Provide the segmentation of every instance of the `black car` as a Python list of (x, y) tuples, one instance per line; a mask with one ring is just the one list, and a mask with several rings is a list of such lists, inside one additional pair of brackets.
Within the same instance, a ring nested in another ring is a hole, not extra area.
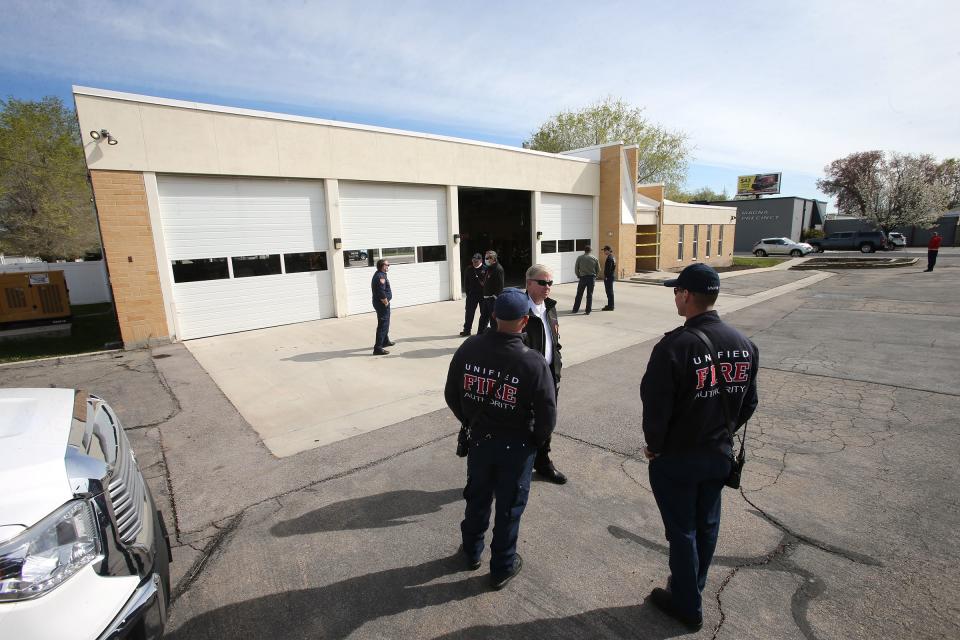
[(890, 248), (890, 243), (882, 231), (848, 231), (833, 233), (823, 238), (809, 238), (808, 242), (818, 253), (828, 249), (837, 250), (858, 250), (864, 253), (869, 253)]

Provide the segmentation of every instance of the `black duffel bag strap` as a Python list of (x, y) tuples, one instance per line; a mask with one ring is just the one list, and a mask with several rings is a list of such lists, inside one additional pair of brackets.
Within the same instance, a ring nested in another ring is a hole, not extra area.
[[(721, 388), (720, 395), (721, 404), (724, 415), (725, 423), (732, 445), (735, 440), (735, 433), (737, 425), (731, 416), (726, 395)], [(692, 327), (686, 327), (686, 329), (695, 335), (705, 344), (709, 351), (711, 367), (714, 368), (714, 374), (720, 374), (715, 369), (716, 365), (715, 361), (718, 352), (707, 335), (699, 329)], [(742, 459), (744, 455), (744, 447), (745, 443), (747, 426), (744, 424), (744, 431), (740, 440), (740, 450), (737, 458)]]

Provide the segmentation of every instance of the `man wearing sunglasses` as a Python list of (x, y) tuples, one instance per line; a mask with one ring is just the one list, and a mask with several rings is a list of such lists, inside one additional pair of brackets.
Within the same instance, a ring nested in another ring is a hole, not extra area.
[[(556, 391), (558, 393), (562, 364), (560, 351), (558, 319), (556, 309), (556, 301), (548, 297), (553, 283), (553, 276), (549, 267), (541, 264), (535, 264), (526, 271), (526, 292), (530, 302), (529, 320), (524, 330), (528, 346), (543, 355), (551, 371)], [(566, 476), (557, 470), (549, 455), (550, 451), (550, 437), (538, 449), (534, 465), (535, 472), (554, 483), (563, 485), (567, 480)]]

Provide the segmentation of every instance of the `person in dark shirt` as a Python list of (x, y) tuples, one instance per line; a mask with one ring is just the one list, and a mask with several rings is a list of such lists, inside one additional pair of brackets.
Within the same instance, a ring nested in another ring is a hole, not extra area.
[(480, 318), (477, 333), (483, 333), (489, 327), (494, 328), (490, 320), (496, 298), (504, 288), (504, 270), (498, 261), (498, 253), (489, 249), (485, 254), (485, 277), (483, 285), (483, 298), (480, 305)]
[[(678, 277), (663, 284), (674, 287), (676, 312), (687, 319), (684, 325), (666, 334), (654, 348), (639, 389), (643, 408), (644, 455), (649, 461), (650, 485), (663, 520), (669, 547), (670, 578), (667, 589), (655, 588), (649, 596), (652, 603), (693, 630), (702, 627), (702, 594), (716, 545), (720, 523), (721, 491), (731, 470), (733, 442), (725, 419), (724, 401), (736, 429), (751, 417), (758, 404), (757, 390), (758, 350), (755, 344), (734, 328), (724, 323), (713, 309), (719, 290), (720, 279), (715, 270), (702, 263), (687, 266)], [(718, 352), (712, 353), (696, 334), (695, 329), (705, 334)]]
[(614, 298), (614, 282), (616, 278), (616, 261), (610, 245), (604, 245), (603, 250), (605, 257), (603, 272), (604, 285), (607, 301), (607, 305), (602, 308), (602, 311), (611, 311), (615, 309)]
[(394, 344), (389, 338), (390, 312), (390, 303), (392, 299), (392, 291), (387, 274), (389, 270), (389, 261), (381, 258), (377, 263), (377, 269), (371, 281), (372, 297), (372, 302), (377, 315), (377, 325), (373, 355), (385, 355), (389, 353), (385, 348)]
[(463, 329), (459, 336), (470, 336), (475, 313), (483, 298), (483, 287), (486, 273), (481, 254), (475, 253), (472, 259), (472, 267), (468, 267), (464, 273), (465, 309), (465, 317)]
[(505, 289), (498, 297), (492, 314), (496, 329), (466, 339), (451, 359), (444, 392), (446, 403), (459, 422), (470, 427), (467, 461), (467, 482), (463, 493), (466, 503), (464, 518), (461, 524), (462, 552), (466, 566), (471, 569), (479, 568), (492, 505), (496, 501), (490, 565), (491, 586), (499, 590), (522, 569), (522, 557), (516, 552), (520, 519), (527, 503), (536, 449), (550, 437), (556, 422), (556, 403), (553, 377), (543, 357), (524, 344), (522, 332), (527, 322), (530, 301), (522, 290)]

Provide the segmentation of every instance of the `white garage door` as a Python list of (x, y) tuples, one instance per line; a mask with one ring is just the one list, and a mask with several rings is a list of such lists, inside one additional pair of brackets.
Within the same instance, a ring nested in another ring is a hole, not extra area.
[(391, 265), (389, 273), (393, 294), (392, 306), (401, 307), (451, 299), (447, 256), (447, 213), (445, 188), (436, 186), (353, 182), (341, 181), (339, 185), (341, 217), (346, 264), (345, 275), (349, 314), (372, 311), (371, 282), (378, 257), (387, 258)]
[(543, 233), (541, 240), (541, 262), (553, 268), (553, 277), (556, 282), (571, 282), (577, 280), (574, 269), (576, 258), (581, 255), (584, 246), (590, 245), (595, 253), (597, 252), (593, 236), (593, 197), (564, 194), (542, 193), (541, 197), (540, 218), (540, 229)]
[(332, 281), (327, 263), (328, 237), (322, 182), (162, 176), (158, 178), (162, 230), (172, 282), (174, 310), (181, 340), (325, 318), (334, 316)]

